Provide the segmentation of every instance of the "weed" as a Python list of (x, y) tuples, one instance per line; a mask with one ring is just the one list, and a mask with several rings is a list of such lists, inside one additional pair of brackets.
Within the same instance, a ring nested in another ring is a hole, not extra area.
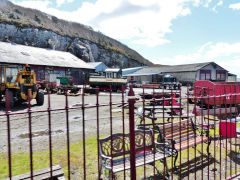
[(14, 11), (15, 12), (22, 15), (22, 12), (18, 9), (15, 8)]
[(41, 22), (40, 18), (36, 15), (35, 14), (34, 20), (40, 24), (41, 24)]
[(52, 21), (57, 24), (58, 22), (58, 18), (54, 16), (52, 16)]
[(12, 19), (16, 19), (13, 13), (10, 13), (8, 17), (8, 18)]

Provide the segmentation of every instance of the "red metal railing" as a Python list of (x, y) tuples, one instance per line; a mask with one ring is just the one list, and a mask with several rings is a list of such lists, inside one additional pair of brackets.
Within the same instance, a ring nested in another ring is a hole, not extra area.
[[(19, 110), (15, 107), (10, 109), (9, 96), (9, 91), (6, 92), (5, 110), (3, 106), (0, 116), (0, 131), (6, 130), (6, 134), (1, 137), (0, 147), (8, 147), (0, 151), (0, 172), (4, 171), (1, 167), (7, 165), (5, 174), (0, 177), (12, 179), (16, 175), (23, 173), (29, 173), (31, 179), (35, 179), (35, 173), (39, 166), (34, 157), (36, 152), (49, 154), (43, 157), (48, 162), (49, 174), (50, 179), (54, 177), (53, 165), (60, 164), (67, 179), (99, 179), (104, 176), (113, 179), (117, 177), (121, 179), (193, 179), (231, 179), (239, 176), (240, 172), (238, 155), (240, 146), (238, 136), (239, 118), (239, 98), (239, 86), (231, 86), (230, 94), (226, 92), (226, 87), (221, 95), (210, 95), (205, 92), (210, 92), (209, 87), (201, 90), (199, 95), (191, 94), (188, 86), (178, 90), (151, 89), (141, 88), (135, 89), (131, 87), (126, 94), (123, 87), (121, 93), (106, 92), (102, 93), (97, 90), (95, 94), (90, 95), (85, 93), (85, 89), (82, 89), (81, 97), (70, 97), (66, 91), (65, 98), (61, 95), (45, 95), (46, 103), (43, 107), (32, 106), (29, 93), (27, 106), (21, 105), (26, 110)], [(47, 137), (48, 147), (38, 150), (35, 145), (41, 142), (35, 136), (37, 116), (46, 116)], [(25, 118), (23, 126), (28, 127), (28, 147), (23, 144), (20, 150), (13, 149), (16, 145), (14, 139), (20, 130), (11, 126), (17, 122), (19, 118)], [(20, 161), (22, 152), (28, 152), (27, 164), (29, 168), (25, 168), (21, 172), (15, 170), (19, 168), (16, 161)], [(66, 144), (61, 147), (55, 147), (57, 138), (54, 130), (56, 125), (62, 127), (63, 131), (60, 138)], [(76, 119), (77, 127), (72, 127), (73, 120), (72, 113), (78, 114), (82, 118)], [(56, 158), (56, 153), (62, 154), (66, 158), (63, 162)], [(60, 104), (52, 106), (55, 98), (61, 99)], [(109, 144), (103, 147), (102, 143), (108, 135)], [(81, 101), (80, 106), (73, 106), (69, 103)], [(59, 120), (54, 117), (57, 113), (64, 113)], [(153, 134), (152, 140), (147, 138), (150, 129)], [(141, 129), (144, 133), (139, 135), (137, 129)], [(151, 141), (152, 143), (151, 149), (148, 148)], [(142, 147), (142, 152), (136, 151)], [(229, 105), (229, 98), (233, 101)], [(7, 156), (8, 162), (3, 158)], [(46, 168), (44, 164), (39, 167)], [(103, 158), (108, 159), (104, 163)], [(219, 105), (220, 99), (223, 103)], [(61, 120), (61, 125), (57, 123)]]

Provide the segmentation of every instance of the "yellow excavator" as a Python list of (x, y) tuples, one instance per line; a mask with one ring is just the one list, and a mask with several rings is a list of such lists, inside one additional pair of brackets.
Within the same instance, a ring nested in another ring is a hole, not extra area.
[(28, 92), (29, 94), (30, 99), (36, 99), (37, 104), (39, 105), (43, 105), (44, 103), (44, 96), (43, 92), (39, 91), (37, 87), (36, 81), (36, 77), (35, 73), (31, 71), (31, 67), (27, 65), (23, 66), (23, 67), (20, 71), (19, 66), (13, 65), (0, 65), (0, 99), (1, 101), (5, 95), (5, 100), (6, 98), (6, 91), (8, 88), (8, 98), (10, 106), (11, 107), (13, 107), (16, 101), (22, 101), (20, 102), (27, 101), (28, 99)]

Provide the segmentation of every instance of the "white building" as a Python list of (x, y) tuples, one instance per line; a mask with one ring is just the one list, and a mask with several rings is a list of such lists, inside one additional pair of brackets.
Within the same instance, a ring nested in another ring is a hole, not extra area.
[(184, 84), (191, 84), (198, 80), (212, 80), (223, 81), (227, 81), (228, 73), (228, 71), (220, 66), (214, 62), (207, 62), (205, 63), (186, 64), (182, 65), (164, 65), (153, 67), (145, 67), (131, 74), (125, 75), (127, 76), (129, 81), (135, 81), (139, 83), (146, 82), (152, 83), (156, 83), (159, 82), (160, 77), (165, 74), (170, 74), (176, 77), (177, 81), (178, 81)]

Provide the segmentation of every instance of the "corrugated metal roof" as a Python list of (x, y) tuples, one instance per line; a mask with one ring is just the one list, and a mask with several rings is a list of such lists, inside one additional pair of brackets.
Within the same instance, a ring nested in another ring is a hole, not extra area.
[(151, 75), (160, 74), (161, 72), (158, 67), (146, 67), (144, 68), (143, 68), (139, 70), (134, 73), (126, 75), (127, 76), (136, 76)]
[(205, 62), (203, 63), (187, 64), (179, 65), (163, 66), (161, 66), (159, 67), (162, 72), (183, 72), (192, 71), (196, 71), (212, 63), (215, 63), (213, 62)]
[(232, 73), (228, 73), (228, 76), (237, 76), (237, 75)]
[(143, 76), (156, 75), (161, 74), (161, 72), (154, 72), (150, 73), (151, 72), (147, 73), (136, 73), (124, 75), (122, 76)]
[(180, 65), (164, 65), (152, 67), (145, 67), (139, 70), (132, 74), (126, 76), (141, 76), (142, 74), (146, 75), (146, 74), (150, 75), (164, 73), (184, 72), (192, 71), (196, 71), (214, 62), (207, 62), (203, 63), (188, 64)]
[(103, 62), (88, 62), (90, 63), (86, 63), (88, 64), (94, 68), (95, 68), (101, 64), (103, 64)]
[(148, 67), (146, 66), (140, 66), (142, 67), (138, 67), (128, 68), (122, 69), (122, 74), (123, 76), (134, 73), (135, 72), (143, 68), (144, 67)]
[(104, 71), (107, 72), (119, 72), (121, 70), (118, 68), (108, 68)]
[(142, 69), (144, 67), (149, 67), (147, 66), (140, 66), (142, 67), (138, 67), (128, 68), (122, 69), (123, 73), (124, 71), (128, 71), (131, 70), (129, 71), (137, 69)]
[(20, 64), (41, 65), (47, 66), (66, 67), (76, 68), (91, 69), (95, 69), (89, 65), (82, 60), (78, 58), (70, 53), (66, 52), (47, 49), (39, 48), (28, 46), (14, 44), (4, 42), (0, 42), (0, 63), (9, 63)]

